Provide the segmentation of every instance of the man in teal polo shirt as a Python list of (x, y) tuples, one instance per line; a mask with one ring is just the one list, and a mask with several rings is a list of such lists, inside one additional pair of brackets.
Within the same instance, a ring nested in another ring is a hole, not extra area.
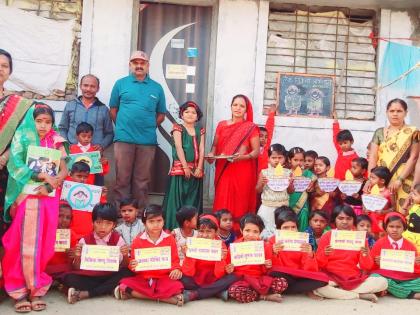
[(129, 65), (131, 74), (118, 80), (113, 87), (110, 100), (110, 116), (116, 125), (114, 139), (114, 150), (116, 169), (116, 179), (115, 192), (118, 203), (122, 198), (131, 197), (137, 198), (140, 210), (148, 204), (148, 187), (151, 177), (151, 171), (157, 143), (156, 127), (165, 120), (166, 106), (164, 93), (160, 84), (150, 78), (148, 74), (149, 66), (149, 59), (146, 53), (141, 51), (135, 51), (131, 56)]

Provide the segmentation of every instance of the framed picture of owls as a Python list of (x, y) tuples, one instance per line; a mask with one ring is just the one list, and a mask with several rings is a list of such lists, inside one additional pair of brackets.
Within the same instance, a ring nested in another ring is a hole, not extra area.
[(299, 73), (279, 73), (277, 82), (278, 86), (277, 91), (277, 102), (279, 114), (283, 116), (303, 117), (332, 118), (334, 109), (334, 97), (335, 77), (326, 75), (305, 74)]

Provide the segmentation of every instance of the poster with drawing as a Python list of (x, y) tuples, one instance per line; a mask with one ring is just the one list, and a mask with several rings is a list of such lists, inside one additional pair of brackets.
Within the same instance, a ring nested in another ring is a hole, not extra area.
[(102, 191), (102, 187), (100, 186), (90, 185), (68, 181), (64, 181), (61, 196), (61, 200), (66, 200), (70, 205), (73, 210), (87, 211), (91, 212), (96, 204), (100, 202)]
[(334, 76), (293, 73), (278, 73), (277, 105), (280, 115), (296, 117), (321, 117), (328, 118), (332, 117), (334, 106)]

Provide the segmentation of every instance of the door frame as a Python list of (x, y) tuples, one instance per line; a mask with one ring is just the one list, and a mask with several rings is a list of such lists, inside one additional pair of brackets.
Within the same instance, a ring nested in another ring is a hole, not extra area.
[[(216, 60), (215, 60), (217, 44), (217, 28), (219, 5), (217, 0), (154, 0), (149, 2), (180, 5), (197, 6), (207, 6), (212, 7), (212, 16), (210, 36), (209, 74), (208, 83), (208, 89), (206, 113), (206, 123), (205, 127), (206, 131), (205, 152), (209, 152), (212, 146), (213, 136), (215, 129), (212, 118), (214, 110), (214, 96), (215, 76)], [(212, 207), (212, 203), (214, 198), (214, 187), (213, 182), (214, 166), (210, 167), (208, 163), (205, 169), (205, 174), (203, 188), (203, 203), (205, 208)], [(137, 50), (138, 44), (140, 19), (140, 15), (139, 11), (141, 2), (146, 2), (148, 1), (133, 0), (132, 28), (131, 32), (132, 36), (131, 43), (131, 51)]]

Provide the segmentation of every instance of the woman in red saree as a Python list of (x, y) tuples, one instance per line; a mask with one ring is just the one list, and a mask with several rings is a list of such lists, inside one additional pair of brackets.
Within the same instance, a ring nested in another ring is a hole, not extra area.
[[(213, 210), (228, 209), (232, 214), (234, 221), (234, 230), (238, 231), (238, 223), (240, 218), (248, 212), (255, 213), (256, 209), (256, 191), (255, 189), (257, 181), (257, 161), (259, 153), (259, 133), (258, 126), (253, 123), (253, 114), (252, 105), (249, 99), (243, 95), (237, 95), (233, 97), (231, 105), (232, 117), (231, 119), (220, 122), (217, 127), (212, 149), (208, 156), (233, 156), (232, 158), (226, 159), (217, 159), (216, 163), (215, 180), (215, 196)], [(209, 158), (209, 162), (212, 163), (214, 159)]]

